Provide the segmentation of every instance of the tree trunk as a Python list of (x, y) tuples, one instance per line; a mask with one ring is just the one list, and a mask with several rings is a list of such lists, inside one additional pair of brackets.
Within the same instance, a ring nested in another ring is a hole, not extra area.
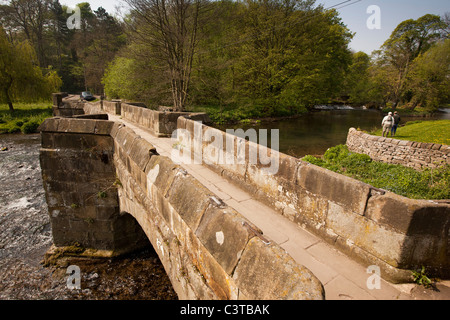
[(6, 100), (6, 102), (8, 105), (10, 112), (13, 112), (14, 110), (13, 104), (11, 98), (9, 94), (9, 89), (11, 88), (13, 81), (12, 76), (10, 75), (8, 75), (9, 81), (8, 85), (5, 87), (4, 88), (4, 93)]
[(14, 110), (13, 104), (10, 97), (8, 92), (9, 90), (7, 87), (4, 91), (4, 92), (6, 98), (6, 102), (8, 105), (10, 112), (13, 112)]
[(8, 101), (9, 110), (12, 112), (14, 111), (14, 109), (13, 105), (11, 101)]

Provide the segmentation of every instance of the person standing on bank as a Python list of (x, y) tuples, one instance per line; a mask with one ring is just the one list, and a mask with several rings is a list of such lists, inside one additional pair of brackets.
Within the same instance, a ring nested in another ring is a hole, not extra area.
[(392, 127), (394, 123), (394, 119), (392, 115), (392, 112), (389, 112), (388, 115), (383, 118), (382, 123), (383, 133), (382, 131), (382, 135), (384, 138), (386, 133), (386, 137), (388, 136), (391, 131)]
[(397, 111), (395, 111), (393, 116), (394, 120), (394, 122), (391, 131), (391, 136), (395, 136), (397, 129), (401, 120), (401, 119)]

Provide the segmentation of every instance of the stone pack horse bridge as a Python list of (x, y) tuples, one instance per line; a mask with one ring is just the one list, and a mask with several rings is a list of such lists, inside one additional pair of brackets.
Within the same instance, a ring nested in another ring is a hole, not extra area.
[[(40, 157), (44, 185), (52, 229), (55, 251), (78, 244), (83, 250), (82, 255), (113, 256), (136, 250), (150, 241), (158, 255), (180, 299), (409, 299), (395, 284), (411, 281), (411, 271), (424, 266), (432, 273), (446, 279), (450, 273), (450, 206), (448, 201), (411, 200), (318, 167), (238, 137), (207, 126), (207, 115), (157, 111), (118, 101), (81, 102), (64, 94), (53, 94), (54, 118), (48, 119), (40, 126), (42, 141)], [(268, 172), (266, 163), (248, 161), (253, 149), (277, 159), (277, 172)], [(173, 159), (174, 150), (192, 158), (200, 153), (205, 158), (201, 163), (176, 163)], [(195, 142), (197, 133), (205, 134), (210, 138)], [(222, 156), (235, 161), (218, 161)], [(179, 133), (176, 138), (170, 136), (175, 130)]]

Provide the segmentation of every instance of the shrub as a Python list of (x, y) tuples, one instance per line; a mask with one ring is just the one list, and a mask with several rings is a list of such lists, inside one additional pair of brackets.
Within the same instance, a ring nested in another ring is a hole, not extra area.
[(38, 128), (40, 124), (41, 123), (36, 120), (32, 120), (28, 122), (27, 122), (23, 125), (21, 129), (22, 133), (27, 134), (36, 133)]

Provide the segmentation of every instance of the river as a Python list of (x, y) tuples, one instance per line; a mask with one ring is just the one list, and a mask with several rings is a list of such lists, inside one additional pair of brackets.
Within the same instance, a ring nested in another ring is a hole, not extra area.
[[(328, 148), (341, 144), (345, 144), (349, 128), (353, 127), (368, 131), (380, 128), (384, 114), (376, 110), (367, 110), (355, 108), (332, 109), (324, 106), (322, 109), (302, 115), (296, 118), (270, 122), (263, 122), (256, 124), (239, 124), (230, 126), (225, 125), (217, 126), (220, 130), (240, 128), (246, 130), (250, 128), (258, 129), (279, 129), (279, 150), (284, 153), (298, 157), (302, 157), (306, 155), (323, 155)], [(450, 113), (446, 112), (439, 112), (425, 120), (450, 119)], [(401, 125), (408, 121), (421, 120), (426, 118), (420, 117), (402, 117)]]
[(177, 298), (167, 275), (153, 248), (149, 247), (142, 251), (119, 258), (98, 260), (73, 259), (66, 262), (80, 267), (81, 290), (69, 290), (67, 286), (67, 266), (43, 266), (42, 261), (45, 253), (52, 245), (51, 229), (42, 181), (39, 161), (40, 135), (15, 135), (0, 135), (0, 300), (115, 300), (173, 300)]

